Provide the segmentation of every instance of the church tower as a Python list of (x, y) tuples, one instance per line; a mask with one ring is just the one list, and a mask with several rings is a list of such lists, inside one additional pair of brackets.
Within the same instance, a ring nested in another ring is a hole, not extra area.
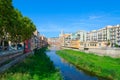
[(62, 29), (61, 32), (59, 36), (60, 37), (62, 37), (64, 35), (64, 31)]

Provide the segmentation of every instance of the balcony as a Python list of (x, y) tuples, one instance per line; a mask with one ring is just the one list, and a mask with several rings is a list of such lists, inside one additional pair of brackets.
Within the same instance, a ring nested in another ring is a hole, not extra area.
[(116, 32), (116, 30), (111, 31), (114, 32)]
[(117, 36), (117, 38), (120, 38), (120, 36)]
[(101, 35), (103, 34), (99, 34), (97, 35)]
[(117, 33), (119, 36), (120, 32)]
[(109, 39), (111, 40), (115, 40), (115, 38), (111, 38), (113, 39)]
[(120, 40), (117, 40), (118, 43), (120, 43)]
[(120, 30), (120, 29), (117, 29), (118, 33)]
[(117, 34), (112, 34), (109, 36), (115, 36)]
[(101, 39), (108, 39), (104, 37), (104, 38)]
[(120, 35), (120, 32), (117, 32), (118, 35)]
[(103, 38), (98, 38), (100, 40)]
[(96, 40), (99, 42), (104, 41), (102, 39), (100, 40)]
[(102, 35), (105, 36), (107, 36), (107, 34)]

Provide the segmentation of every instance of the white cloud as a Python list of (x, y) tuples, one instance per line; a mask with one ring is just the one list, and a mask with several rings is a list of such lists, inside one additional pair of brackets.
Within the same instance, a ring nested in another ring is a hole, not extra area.
[(42, 25), (38, 27), (38, 30), (41, 32), (61, 32), (59, 31), (63, 30), (65, 29), (60, 26), (58, 26), (54, 24), (48, 24), (46, 25)]
[(89, 16), (90, 21), (92, 19), (98, 19), (104, 17), (102, 16)]

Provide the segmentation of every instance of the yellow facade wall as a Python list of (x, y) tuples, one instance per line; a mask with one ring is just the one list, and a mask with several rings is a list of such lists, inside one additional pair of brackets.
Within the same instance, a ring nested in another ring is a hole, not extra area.
[(70, 45), (71, 48), (79, 48), (80, 46), (80, 41), (78, 40), (71, 40)]

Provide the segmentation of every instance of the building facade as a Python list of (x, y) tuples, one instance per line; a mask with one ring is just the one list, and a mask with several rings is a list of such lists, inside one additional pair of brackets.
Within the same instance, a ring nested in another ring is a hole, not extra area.
[[(64, 46), (78, 48), (78, 44), (79, 46), (79, 48), (85, 48), (83, 47), (92, 48), (100, 48), (109, 47), (113, 47), (120, 46), (120, 25), (111, 26), (109, 25), (101, 29), (97, 30), (93, 30), (89, 32), (81, 31), (77, 31), (76, 33), (68, 34), (70, 35), (64, 34), (63, 36), (65, 37), (62, 37), (62, 39)], [(66, 35), (68, 36), (65, 36)]]

